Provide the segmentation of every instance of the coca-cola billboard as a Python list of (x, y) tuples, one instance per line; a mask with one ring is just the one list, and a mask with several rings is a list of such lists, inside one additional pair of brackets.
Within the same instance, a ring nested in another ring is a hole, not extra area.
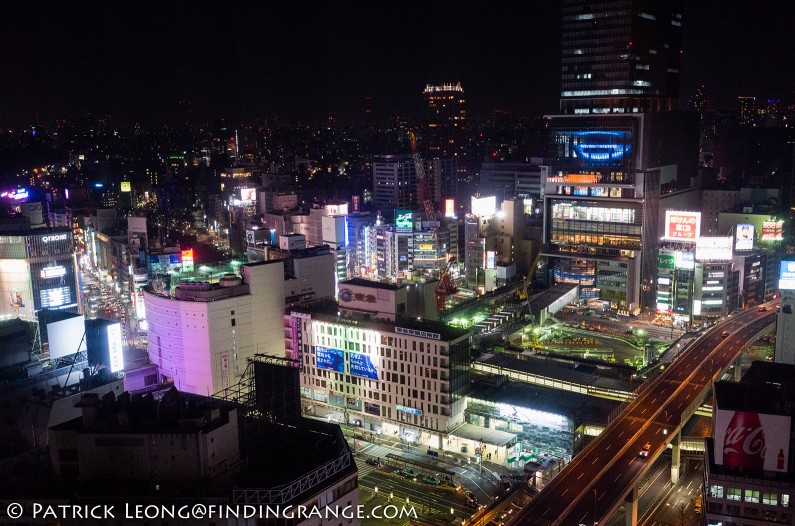
[(790, 417), (752, 412), (717, 409), (715, 414), (714, 455), (716, 464), (733, 467), (763, 469), (769, 471), (787, 472), (789, 462)]

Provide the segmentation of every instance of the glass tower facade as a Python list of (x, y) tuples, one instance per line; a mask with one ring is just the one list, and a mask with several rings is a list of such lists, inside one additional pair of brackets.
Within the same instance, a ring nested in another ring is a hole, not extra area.
[(561, 113), (569, 114), (650, 112), (674, 110), (677, 98), (681, 57), (682, 0), (621, 0), (617, 1), (563, 0), (563, 15)]

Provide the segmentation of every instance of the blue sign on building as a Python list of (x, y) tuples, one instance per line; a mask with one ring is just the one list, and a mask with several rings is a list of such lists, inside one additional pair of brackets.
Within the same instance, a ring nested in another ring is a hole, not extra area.
[(336, 372), (345, 373), (344, 362), (344, 351), (338, 349), (328, 348), (320, 346), (316, 346), (315, 350), (316, 360), (316, 364), (318, 368), (331, 370)]
[(365, 354), (353, 352), (349, 352), (349, 356), (350, 374), (353, 375), (374, 380), (378, 380), (378, 369), (369, 356)]

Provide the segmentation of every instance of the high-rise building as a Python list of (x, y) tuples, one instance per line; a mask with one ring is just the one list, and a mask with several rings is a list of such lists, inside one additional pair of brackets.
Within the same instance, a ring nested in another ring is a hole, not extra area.
[[(466, 159), (467, 155), (466, 140), (467, 123), (466, 102), (461, 82), (455, 84), (427, 85), (423, 92), (426, 115), (425, 132), (422, 143), (426, 160), (433, 159), (435, 163), (431, 172), (435, 178), (435, 188), (438, 195), (440, 191), (443, 197), (460, 197), (458, 189), (465, 190), (463, 183), (468, 180)], [(455, 159), (455, 164), (450, 165), (450, 159)]]
[(621, 0), (617, 1), (563, 0), (562, 80), (560, 112), (566, 114), (601, 113), (623, 113), (673, 110), (678, 96), (679, 71), (681, 58), (682, 0)]
[(658, 245), (661, 231), (661, 192), (689, 187), (698, 163), (698, 115), (675, 112), (678, 89), (682, 19), (682, 0), (630, 0), (608, 1), (563, 0), (562, 81), (560, 108), (562, 115), (546, 116), (547, 148), (542, 180), (544, 203), (544, 254), (547, 258), (550, 281), (579, 283), (581, 300), (601, 300), (607, 308), (632, 311), (653, 304)]
[(740, 96), (738, 99), (738, 124), (746, 126), (755, 126), (757, 121), (757, 103), (755, 97), (747, 96)]
[(464, 136), (466, 129), (466, 102), (463, 89), (460, 82), (456, 84), (426, 85), (423, 94), (425, 101), (427, 116), (425, 144), (429, 157), (462, 157), (465, 151), (464, 146)]
[(383, 211), (398, 209), (412, 209), (416, 202), (417, 183), (415, 166), (412, 157), (406, 153), (402, 155), (383, 155), (375, 157), (373, 161), (373, 173), (374, 205), (376, 209)]
[(242, 279), (234, 275), (224, 276), (218, 285), (207, 282), (183, 283), (175, 288), (172, 295), (151, 285), (143, 290), (148, 328), (148, 352), (151, 363), (156, 364), (162, 377), (173, 382), (180, 391), (209, 396), (236, 384), (243, 375), (247, 365), (246, 360), (257, 354), (284, 357), (283, 318), (285, 297), (283, 260), (244, 264), (240, 268)]

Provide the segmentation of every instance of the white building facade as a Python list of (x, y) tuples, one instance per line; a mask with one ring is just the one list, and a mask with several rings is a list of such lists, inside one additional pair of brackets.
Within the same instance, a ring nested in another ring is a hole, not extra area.
[(403, 320), (390, 321), (338, 316), (336, 312), (322, 312), (318, 309), (301, 309), (292, 312), (289, 318), (293, 356), (302, 362), (301, 393), (305, 414), (358, 426), (373, 433), (399, 437), (407, 442), (441, 448), (449, 432), (464, 421), (465, 398), (470, 386), (470, 333), (450, 328), (440, 323)]
[(207, 283), (184, 283), (175, 288), (173, 296), (148, 287), (143, 290), (148, 331), (148, 351), (150, 362), (157, 365), (161, 376), (170, 381), (181, 391), (209, 396), (237, 383), (245, 372), (248, 358), (256, 354), (284, 357), (283, 321), (284, 303), (284, 263), (278, 260), (241, 265), (242, 278), (232, 275), (223, 278), (217, 286)]

